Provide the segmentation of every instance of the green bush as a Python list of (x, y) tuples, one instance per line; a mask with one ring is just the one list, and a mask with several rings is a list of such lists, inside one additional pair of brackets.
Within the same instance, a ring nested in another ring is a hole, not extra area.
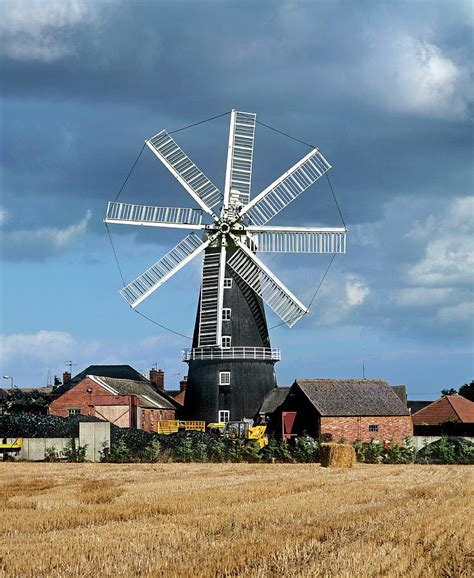
[(189, 462), (193, 461), (193, 445), (191, 437), (187, 436), (183, 436), (179, 443), (173, 450), (173, 457), (179, 462)]
[(101, 452), (101, 461), (104, 462), (118, 463), (131, 462), (131, 457), (130, 452), (128, 448), (123, 439), (120, 439), (110, 447), (105, 443), (103, 444), (103, 448)]
[(398, 444), (392, 440), (386, 450), (385, 454), (383, 458), (383, 463), (392, 464), (406, 464), (413, 463), (416, 455), (416, 450), (413, 445), (410, 444), (409, 438), (405, 438), (403, 445)]
[(304, 463), (318, 462), (320, 459), (320, 445), (317, 441), (312, 438), (308, 436), (303, 436), (296, 438), (294, 447), (293, 448), (293, 454), (294, 458), (297, 462)]
[(416, 459), (416, 463), (429, 464), (474, 464), (474, 444), (461, 438), (442, 436), (439, 440), (430, 444), (426, 444), (417, 454)]
[(153, 440), (145, 449), (141, 457), (141, 461), (147, 462), (155, 462), (160, 461), (161, 445), (158, 440)]
[(356, 460), (359, 462), (364, 462), (365, 456), (364, 447), (363, 443), (360, 439), (356, 439), (352, 444), (355, 450), (356, 456)]
[(48, 462), (56, 462), (60, 460), (60, 458), (59, 454), (57, 450), (54, 446), (50, 446), (45, 449), (45, 461)]
[(85, 457), (87, 449), (87, 444), (83, 446), (79, 445), (76, 448), (76, 443), (75, 438), (71, 438), (66, 445), (62, 451), (62, 455), (65, 457), (68, 462), (79, 462), (81, 463), (85, 461)]

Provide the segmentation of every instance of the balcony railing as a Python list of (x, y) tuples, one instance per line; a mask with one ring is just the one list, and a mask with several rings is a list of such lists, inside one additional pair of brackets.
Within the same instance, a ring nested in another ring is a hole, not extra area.
[(201, 347), (203, 348), (184, 349), (182, 353), (182, 361), (188, 362), (195, 360), (223, 360), (236, 359), (268, 361), (280, 361), (281, 357), (281, 350), (277, 348), (249, 347), (233, 347), (229, 348), (209, 347)]

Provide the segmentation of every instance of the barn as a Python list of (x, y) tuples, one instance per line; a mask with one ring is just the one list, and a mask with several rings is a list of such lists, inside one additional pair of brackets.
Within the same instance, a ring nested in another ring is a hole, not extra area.
[(413, 434), (413, 425), (408, 409), (397, 394), (386, 381), (379, 380), (331, 379), (297, 379), (288, 390), (285, 396), (283, 392), (270, 392), (262, 405), (263, 409), (271, 407), (277, 399), (284, 398), (281, 404), (267, 417), (271, 428), (277, 434), (286, 439), (305, 433), (313, 437), (337, 441), (343, 438), (351, 444), (356, 438), (368, 443), (372, 438), (402, 442), (405, 437)]
[(74, 384), (52, 402), (49, 406), (49, 414), (66, 417), (79, 414), (98, 417), (121, 427), (142, 429), (146, 431), (156, 431), (157, 421), (175, 419), (177, 403), (164, 393), (156, 390), (146, 381), (91, 375), (87, 375), (82, 379)]

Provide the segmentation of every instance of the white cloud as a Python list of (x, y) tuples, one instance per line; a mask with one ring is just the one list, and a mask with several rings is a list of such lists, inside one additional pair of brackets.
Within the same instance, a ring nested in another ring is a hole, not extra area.
[(426, 287), (447, 287), (459, 284), (469, 285), (473, 283), (474, 261), (474, 244), (473, 240), (474, 226), (474, 197), (457, 198), (448, 210), (445, 215), (429, 215), (424, 222), (417, 222), (413, 228), (405, 237), (426, 242), (425, 253), (422, 259), (407, 270), (408, 280), (411, 284)]
[(92, 216), (92, 212), (89, 209), (83, 219), (64, 228), (43, 228), (35, 230), (18, 230), (5, 233), (3, 237), (3, 252), (5, 257), (11, 259), (42, 259), (65, 249), (79, 239), (85, 234), (89, 222)]
[(3, 5), (0, 29), (3, 49), (10, 58), (21, 60), (34, 60), (46, 62), (57, 60), (74, 53), (74, 49), (70, 34), (74, 27), (81, 25), (95, 23), (97, 16), (97, 5), (83, 0), (10, 0)]
[(452, 324), (450, 323), (456, 324), (461, 323), (470, 322), (472, 330), (474, 327), (474, 304), (472, 301), (468, 301), (451, 306), (443, 307), (438, 311), (437, 316), (439, 320), (445, 323)]
[(4, 208), (0, 207), (0, 225), (2, 225), (6, 222), (8, 218), (8, 214), (6, 210)]
[(66, 356), (70, 354), (71, 348), (75, 346), (75, 342), (72, 336), (67, 332), (42, 330), (33, 334), (20, 334), (2, 335), (0, 338), (1, 345), (0, 352), (0, 360), (3, 364), (8, 363), (15, 359), (34, 359), (43, 362), (60, 357), (66, 359)]
[(365, 300), (365, 299), (370, 292), (369, 288), (359, 279), (354, 277), (352, 277), (347, 280), (345, 288), (346, 294), (346, 302), (349, 307), (353, 307), (361, 305)]
[(463, 115), (466, 111), (466, 103), (460, 91), (464, 70), (444, 55), (438, 46), (415, 38), (403, 37), (395, 45), (398, 58), (394, 59), (395, 66), (392, 86), (395, 90), (391, 102), (394, 107), (399, 107), (416, 112), (440, 115)]

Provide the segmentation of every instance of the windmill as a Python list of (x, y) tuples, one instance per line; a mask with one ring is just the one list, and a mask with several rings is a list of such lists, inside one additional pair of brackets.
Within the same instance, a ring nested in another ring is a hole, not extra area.
[[(187, 419), (198, 419), (210, 422), (253, 418), (267, 392), (276, 386), (274, 363), (280, 360), (280, 350), (271, 347), (264, 307), (264, 302), (291, 328), (308, 310), (301, 302), (271, 271), (256, 254), (268, 252), (297, 253), (345, 253), (346, 228), (271, 226), (266, 224), (332, 167), (319, 150), (314, 148), (291, 168), (252, 199), (250, 195), (256, 114), (231, 110), (231, 116), (224, 190), (223, 195), (184, 152), (165, 129), (144, 142), (198, 204), (201, 209), (151, 206), (109, 202), (104, 222), (108, 223), (191, 230), (188, 235), (146, 271), (123, 288), (120, 293), (133, 309), (137, 306), (198, 255), (204, 254), (200, 292), (192, 348), (183, 351), (183, 360), (189, 364), (184, 413)], [(203, 223), (204, 213), (209, 216), (210, 224)]]

